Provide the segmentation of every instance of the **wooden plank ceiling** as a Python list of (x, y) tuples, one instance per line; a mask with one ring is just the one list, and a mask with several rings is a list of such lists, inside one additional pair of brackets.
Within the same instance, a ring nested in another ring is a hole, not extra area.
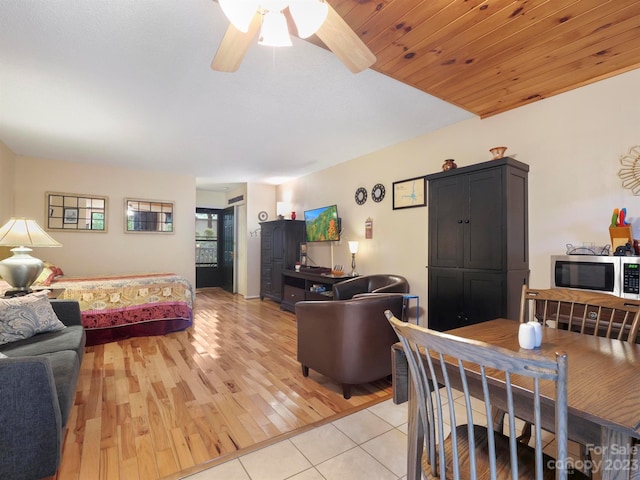
[(378, 58), (373, 69), (482, 117), (493, 115), (640, 67), (640, 1), (636, 0), (412, 0), (327, 0), (363, 40)]

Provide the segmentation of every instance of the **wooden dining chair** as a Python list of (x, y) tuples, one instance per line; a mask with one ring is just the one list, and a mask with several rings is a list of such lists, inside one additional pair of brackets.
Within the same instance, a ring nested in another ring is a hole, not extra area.
[(523, 284), (521, 300), (520, 322), (526, 322), (534, 318), (545, 326), (551, 326), (581, 333), (615, 339), (632, 343), (636, 343), (640, 324), (640, 301), (630, 300), (607, 294), (583, 290), (559, 288), (543, 289), (533, 289)]
[[(640, 324), (640, 301), (630, 300), (607, 294), (582, 290), (561, 288), (535, 289), (523, 285), (521, 300), (520, 319), (521, 323), (534, 319), (540, 322), (543, 326), (559, 328), (585, 334), (615, 339), (632, 343), (636, 343)], [(526, 422), (518, 438), (520, 442), (529, 443), (531, 436), (531, 423)], [(590, 454), (586, 446), (580, 444), (580, 454), (586, 460), (590, 460)], [(591, 461), (584, 464), (590, 465)]]
[[(567, 428), (567, 356), (558, 352), (554, 358), (548, 358), (529, 352), (516, 352), (477, 341), (462, 338), (400, 321), (388, 310), (385, 314), (399, 337), (407, 358), (425, 435), (422, 459), (422, 472), (427, 479), (548, 479), (587, 478), (578, 471), (568, 473)], [(554, 459), (543, 453), (540, 426), (542, 397), (541, 390), (544, 382), (553, 382), (555, 422), (557, 455)], [(515, 409), (517, 404), (533, 411), (537, 433), (534, 447), (517, 442), (515, 432)], [(498, 405), (509, 416), (510, 436), (494, 429), (491, 420), (492, 405)], [(523, 401), (522, 390), (518, 386), (526, 385), (531, 394)], [(477, 403), (472, 404), (472, 396), (481, 400), (483, 409), (479, 413)], [(463, 393), (461, 398), (454, 398), (455, 390)], [(448, 416), (450, 427), (444, 422)]]

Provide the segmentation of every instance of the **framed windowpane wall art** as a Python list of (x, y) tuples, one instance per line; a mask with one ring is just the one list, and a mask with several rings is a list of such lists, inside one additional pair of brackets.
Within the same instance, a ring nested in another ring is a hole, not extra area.
[(163, 201), (129, 198), (125, 198), (125, 223), (124, 227), (126, 233), (174, 233), (174, 203), (170, 201)]
[(107, 232), (107, 219), (108, 197), (90, 194), (84, 194), (53, 192), (45, 192), (46, 218), (46, 230), (59, 231)]

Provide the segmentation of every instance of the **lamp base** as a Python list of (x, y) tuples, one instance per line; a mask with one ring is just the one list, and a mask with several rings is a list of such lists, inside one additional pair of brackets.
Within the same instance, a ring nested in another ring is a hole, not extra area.
[(350, 276), (357, 276), (359, 275), (356, 271), (355, 257), (355, 253), (352, 253), (352, 270), (350, 274)]
[(43, 270), (44, 265), (42, 261), (29, 255), (32, 250), (26, 247), (17, 247), (12, 249), (13, 256), (0, 261), (0, 276), (13, 287), (13, 291), (20, 292), (30, 293), (30, 287)]

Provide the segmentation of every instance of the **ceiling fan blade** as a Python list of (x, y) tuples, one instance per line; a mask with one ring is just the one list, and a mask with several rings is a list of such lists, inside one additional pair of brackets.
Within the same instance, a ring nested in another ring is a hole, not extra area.
[(211, 66), (213, 70), (224, 72), (233, 72), (237, 71), (248, 49), (253, 42), (261, 27), (262, 15), (256, 12), (252, 19), (247, 32), (245, 33), (239, 30), (230, 23), (213, 60)]
[(369, 67), (375, 63), (376, 59), (374, 54), (327, 1), (328, 9), (328, 14), (326, 19), (316, 34), (322, 41), (353, 73), (357, 73)]

